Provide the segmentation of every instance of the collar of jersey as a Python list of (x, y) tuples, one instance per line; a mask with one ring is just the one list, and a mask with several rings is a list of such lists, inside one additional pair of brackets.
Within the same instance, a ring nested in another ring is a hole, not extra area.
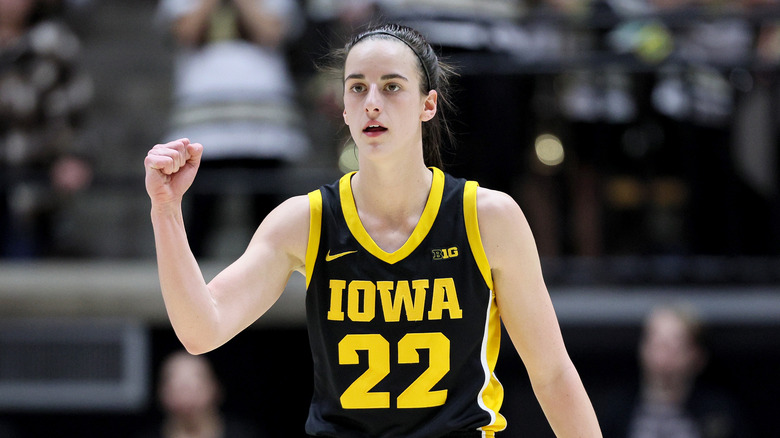
[(432, 167), (433, 177), (431, 190), (421, 217), (412, 233), (405, 243), (396, 251), (389, 253), (379, 247), (365, 229), (359, 217), (351, 187), (351, 178), (357, 172), (352, 172), (343, 176), (339, 183), (339, 190), (342, 208), (348, 228), (360, 245), (373, 255), (389, 264), (393, 264), (407, 257), (422, 241), (430, 230), (438, 212), (442, 200), (444, 185), (444, 175), (441, 170)]

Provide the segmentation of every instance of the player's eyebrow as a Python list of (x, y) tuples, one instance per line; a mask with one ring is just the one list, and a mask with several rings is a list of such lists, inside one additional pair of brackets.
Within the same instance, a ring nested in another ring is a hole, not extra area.
[[(408, 82), (408, 78), (400, 74), (396, 73), (392, 73), (381, 76), (380, 80), (400, 79)], [(365, 75), (360, 73), (349, 74), (345, 79), (345, 82), (352, 79), (357, 79), (361, 80), (365, 79)]]

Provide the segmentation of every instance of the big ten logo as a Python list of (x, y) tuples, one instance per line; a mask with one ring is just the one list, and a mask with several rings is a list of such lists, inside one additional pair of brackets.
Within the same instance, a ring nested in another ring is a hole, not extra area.
[(433, 256), (433, 260), (444, 260), (456, 257), (458, 256), (458, 247), (450, 247), (452, 248), (440, 249), (436, 249), (432, 250)]

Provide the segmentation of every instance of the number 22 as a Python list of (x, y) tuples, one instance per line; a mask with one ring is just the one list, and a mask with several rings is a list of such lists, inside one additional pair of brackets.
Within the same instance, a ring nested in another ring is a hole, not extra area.
[[(404, 336), (398, 343), (398, 364), (411, 364), (420, 362), (419, 349), (429, 349), (429, 366), (416, 380), (397, 397), (397, 408), (402, 409), (440, 406), (445, 403), (447, 396), (447, 389), (433, 391), (432, 389), (450, 370), (450, 341), (443, 333), (411, 333)], [(340, 398), (343, 409), (365, 409), (390, 408), (390, 392), (372, 392), (370, 391), (390, 373), (390, 343), (379, 334), (367, 334), (363, 335), (351, 334), (344, 337), (339, 344), (339, 364), (344, 365), (359, 365), (358, 351), (368, 351), (368, 369), (346, 389)]]

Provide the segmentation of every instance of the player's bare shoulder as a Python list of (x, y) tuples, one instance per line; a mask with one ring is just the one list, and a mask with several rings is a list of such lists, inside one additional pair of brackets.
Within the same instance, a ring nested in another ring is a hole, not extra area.
[(491, 225), (499, 225), (494, 222), (499, 222), (507, 220), (516, 219), (518, 215), (523, 216), (518, 204), (511, 196), (503, 192), (495, 190), (479, 187), (477, 191), (477, 204), (478, 216), (481, 223), (487, 222)]
[(524, 215), (516, 201), (509, 195), (503, 192), (484, 188), (479, 188), (477, 192), (477, 205), (479, 228), (483, 244), (492, 265), (515, 257), (514, 251), (526, 247), (534, 241), (530, 228)]

